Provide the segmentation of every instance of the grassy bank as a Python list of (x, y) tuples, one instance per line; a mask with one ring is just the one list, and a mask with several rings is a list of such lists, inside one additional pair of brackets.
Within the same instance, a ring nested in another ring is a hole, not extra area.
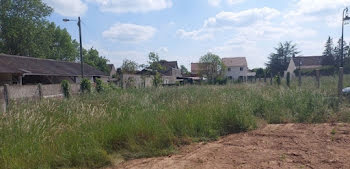
[(284, 86), (267, 86), (262, 83), (258, 84), (218, 86), (193, 86), (155, 89), (125, 90), (112, 90), (102, 94), (93, 94), (80, 97), (75, 97), (69, 100), (46, 100), (35, 103), (24, 103), (12, 106), (8, 114), (1, 116), (0, 123), (0, 168), (69, 168), (73, 167), (94, 168), (109, 165), (111, 161), (110, 154), (120, 154), (125, 158), (131, 158), (155, 156), (168, 154), (176, 150), (177, 146), (197, 141), (213, 140), (220, 136), (232, 133), (245, 131), (256, 128), (256, 119), (263, 119), (269, 123), (306, 122), (315, 123), (333, 121), (350, 121), (350, 115), (344, 106), (339, 107), (334, 96), (336, 89), (332, 87), (335, 82), (331, 78), (325, 79), (321, 89), (314, 88), (311, 82), (306, 83), (302, 90), (294, 86), (290, 89)]

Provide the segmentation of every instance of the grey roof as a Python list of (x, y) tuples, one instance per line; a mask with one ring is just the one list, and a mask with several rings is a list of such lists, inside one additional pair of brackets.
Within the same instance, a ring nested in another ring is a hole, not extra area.
[(162, 66), (164, 70), (160, 71), (161, 74), (168, 76), (172, 76), (172, 70), (175, 69), (179, 69), (178, 66), (178, 65), (177, 61), (168, 61), (162, 60), (159, 62), (161, 66)]
[(321, 66), (322, 64), (322, 62), (323, 56), (301, 56), (293, 58), (293, 60), (296, 66), (300, 66), (299, 65), (301, 62), (301, 66)]
[[(29, 57), (10, 55), (4, 54), (0, 54), (0, 73), (14, 73), (32, 75), (37, 75), (60, 76), (81, 76), (81, 67), (80, 63), (51, 60), (49, 59), (44, 59)], [(84, 64), (84, 75), (91, 76), (106, 76), (105, 73), (91, 66)]]
[(222, 60), (225, 66), (228, 67), (245, 67), (249, 66), (247, 64), (246, 58), (244, 57), (235, 57), (231, 58), (223, 58)]

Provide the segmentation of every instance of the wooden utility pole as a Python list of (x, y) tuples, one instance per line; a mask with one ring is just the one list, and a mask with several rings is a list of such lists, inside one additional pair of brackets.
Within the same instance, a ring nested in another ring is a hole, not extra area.
[(339, 76), (338, 91), (338, 96), (341, 103), (342, 100), (342, 96), (343, 82), (343, 67), (340, 67), (339, 70)]

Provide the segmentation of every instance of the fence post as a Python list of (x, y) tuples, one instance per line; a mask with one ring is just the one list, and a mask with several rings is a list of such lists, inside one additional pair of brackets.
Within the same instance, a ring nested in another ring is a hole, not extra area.
[(273, 85), (273, 76), (271, 72), (270, 77), (270, 85)]
[(38, 86), (39, 99), (41, 100), (43, 97), (42, 86), (43, 85), (39, 83)]
[(316, 79), (317, 85), (316, 83), (318, 90), (320, 87), (320, 70), (318, 69), (316, 69)]
[(298, 77), (298, 84), (300, 88), (302, 84), (301, 72), (300, 68), (298, 74), (299, 74)]
[(6, 84), (4, 86), (4, 93), (3, 91), (4, 95), (4, 102), (5, 102), (3, 107), (5, 114), (7, 111), (7, 110), (9, 103), (9, 91), (8, 86), (10, 85)]
[(338, 93), (340, 104), (342, 101), (342, 96), (343, 82), (343, 67), (340, 67), (339, 70), (339, 74), (338, 89)]

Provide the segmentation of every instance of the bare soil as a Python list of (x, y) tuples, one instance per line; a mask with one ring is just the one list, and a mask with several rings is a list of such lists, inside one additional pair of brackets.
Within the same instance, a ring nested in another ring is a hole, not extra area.
[(350, 124), (285, 124), (283, 125), (267, 125), (260, 129), (246, 133), (234, 134), (224, 137), (215, 142), (207, 143), (198, 143), (183, 147), (178, 154), (166, 157), (140, 159), (123, 162), (110, 169), (128, 168), (129, 169), (143, 168), (152, 169), (193, 169), (234, 168), (313, 168), (317, 169), (330, 168), (350, 168)]

